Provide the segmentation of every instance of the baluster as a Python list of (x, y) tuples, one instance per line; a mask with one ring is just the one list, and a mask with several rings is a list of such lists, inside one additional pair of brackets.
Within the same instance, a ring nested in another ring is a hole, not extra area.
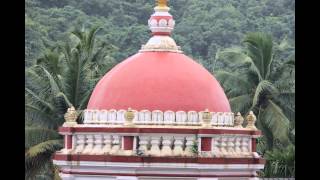
[(166, 111), (164, 114), (164, 124), (167, 125), (173, 125), (173, 124), (175, 120), (175, 113), (172, 111)]
[(199, 122), (198, 113), (194, 111), (189, 111), (188, 114), (188, 122), (192, 125), (197, 125), (201, 122)]
[(163, 123), (163, 115), (162, 111), (158, 110), (154, 110), (156, 111), (152, 111), (152, 123), (156, 125), (156, 124), (158, 125), (162, 125)]
[(109, 154), (113, 155), (122, 153), (120, 151), (120, 136), (118, 135), (114, 135), (112, 136), (113, 138), (111, 152), (110, 150)]
[(233, 127), (234, 125), (234, 113), (231, 112), (229, 116), (230, 116), (230, 126)]
[(187, 156), (193, 156), (194, 154), (195, 153), (191, 150), (193, 150), (193, 146), (195, 142), (195, 137), (193, 136), (187, 136), (186, 139), (186, 147), (184, 151), (184, 155)]
[(240, 137), (236, 137), (235, 140), (235, 156), (241, 156), (241, 147), (240, 149), (241, 143), (241, 138)]
[(151, 139), (150, 144), (151, 142), (151, 147), (149, 153), (147, 153), (153, 156), (160, 156), (160, 147), (159, 149), (160, 143), (160, 138), (162, 137), (158, 136), (152, 136)]
[(220, 150), (221, 148), (221, 138), (219, 137), (214, 137), (213, 142), (213, 146), (212, 153), (214, 157), (221, 157), (221, 155), (222, 155)]
[(139, 149), (138, 149), (142, 154), (146, 154), (148, 153), (148, 149), (147, 145), (148, 147), (150, 137), (148, 136), (139, 136)]
[(162, 144), (163, 146), (161, 150), (161, 156), (172, 156), (172, 150), (171, 146), (172, 146), (173, 137), (171, 136), (163, 136)]
[(103, 154), (108, 154), (111, 150), (112, 144), (111, 146), (112, 142), (112, 138), (111, 135), (107, 134), (105, 134), (103, 135), (104, 141), (104, 146), (102, 150)]
[(224, 114), (223, 112), (224, 122), (224, 126), (228, 127), (230, 125), (229, 116), (229, 115), (226, 111)]
[(84, 124), (90, 124), (92, 121), (92, 117), (93, 119), (92, 114), (92, 110), (86, 110), (85, 115)]
[(112, 109), (110, 111), (109, 109), (108, 116), (108, 120), (110, 124), (116, 124), (117, 123), (116, 118), (116, 110)]
[(98, 124), (99, 122), (99, 111), (97, 110), (93, 110), (92, 113), (92, 119), (91, 123), (94, 124)]
[(226, 149), (227, 143), (226, 145), (227, 138), (225, 137), (221, 137), (220, 150), (222, 156), (226, 156), (228, 153)]
[(217, 126), (218, 125), (218, 121), (217, 114), (216, 112), (213, 112), (212, 115), (211, 125), (213, 126)]
[(241, 149), (242, 153), (240, 153), (244, 156), (248, 156), (250, 154), (249, 151), (249, 146), (248, 148), (249, 144), (248, 141), (250, 140), (246, 137), (243, 137), (242, 140), (241, 145)]
[(229, 156), (233, 157), (235, 154), (235, 148), (234, 150), (235, 146), (234, 142), (235, 138), (234, 137), (230, 137), (228, 138), (227, 139), (227, 148), (228, 156)]
[(85, 145), (86, 139), (85, 135), (79, 134), (77, 135), (76, 136), (76, 146), (74, 152), (77, 153), (82, 153), (84, 149)]
[(94, 145), (93, 149), (90, 154), (97, 154), (95, 155), (103, 154), (102, 147), (103, 143), (102, 145), (103, 141), (103, 135), (101, 134), (95, 134), (94, 137)]
[(107, 110), (103, 110), (101, 111), (100, 112), (100, 124), (107, 124), (108, 122), (108, 111)]
[(176, 156), (182, 156), (184, 153), (183, 148), (184, 142), (184, 138), (183, 136), (179, 136), (175, 135), (174, 138), (174, 144), (173, 155)]
[(126, 110), (120, 109), (122, 110), (118, 110), (117, 113), (117, 123), (120, 124), (124, 124), (125, 120), (124, 113), (125, 115)]
[(94, 135), (89, 134), (85, 136), (87, 137), (86, 141), (86, 143), (87, 145), (86, 144), (84, 151), (83, 149), (83, 154), (90, 154), (93, 148), (94, 143), (93, 136)]
[(136, 124), (145, 124), (144, 118), (144, 114), (143, 111), (139, 111), (141, 112), (138, 112), (138, 117), (136, 121)]
[(224, 124), (224, 119), (221, 112), (219, 112), (218, 111), (217, 116), (218, 121), (217, 126), (223, 126)]

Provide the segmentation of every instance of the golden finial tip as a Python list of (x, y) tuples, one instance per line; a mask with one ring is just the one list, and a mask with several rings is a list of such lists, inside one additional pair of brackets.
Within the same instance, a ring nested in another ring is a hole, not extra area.
[(157, 6), (163, 7), (167, 7), (167, 1), (169, 0), (157, 0)]

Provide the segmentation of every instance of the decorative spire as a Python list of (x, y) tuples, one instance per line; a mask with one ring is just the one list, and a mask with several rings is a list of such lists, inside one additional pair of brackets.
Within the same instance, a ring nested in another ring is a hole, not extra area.
[(74, 107), (73, 106), (69, 108), (68, 109), (64, 116), (65, 122), (63, 125), (64, 126), (73, 126), (77, 125), (77, 122), (76, 121), (78, 117), (78, 114)]
[(153, 13), (148, 21), (148, 24), (153, 36), (148, 40), (147, 44), (143, 45), (140, 51), (140, 52), (153, 51), (157, 51), (174, 52), (181, 53), (180, 47), (176, 45), (175, 41), (170, 37), (175, 25), (175, 22), (172, 16), (169, 12), (170, 8), (166, 5), (168, 0), (157, 0), (157, 6), (154, 8), (155, 12)]
[(133, 126), (133, 120), (135, 116), (134, 112), (131, 108), (127, 108), (129, 109), (125, 112), (124, 117), (125, 115), (125, 126)]
[(235, 117), (234, 122), (235, 128), (243, 128), (242, 123), (243, 125), (244, 119), (241, 114), (242, 113), (238, 112)]
[(157, 7), (156, 5), (155, 10), (161, 10), (168, 11), (169, 9), (168, 5), (167, 7), (167, 1), (169, 0), (157, 0)]
[(208, 109), (204, 109), (206, 110), (202, 112), (202, 122), (203, 120), (202, 125), (204, 127), (208, 127), (206, 128), (210, 127), (210, 123), (212, 118), (212, 114)]
[(252, 130), (257, 130), (256, 126), (255, 128), (256, 117), (253, 112), (254, 111), (250, 111), (246, 119), (247, 119), (247, 124), (246, 128)]

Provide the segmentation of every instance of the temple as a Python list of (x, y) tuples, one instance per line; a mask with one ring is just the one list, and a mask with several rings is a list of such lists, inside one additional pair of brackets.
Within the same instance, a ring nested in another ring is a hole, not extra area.
[(107, 73), (97, 84), (91, 96), (87, 108), (82, 112), (83, 122), (77, 123), (79, 113), (71, 106), (65, 115), (65, 122), (58, 132), (64, 136), (65, 145), (61, 151), (56, 152), (53, 158), (55, 164), (60, 167), (60, 175), (63, 180), (160, 180), (169, 179), (192, 180), (249, 180), (257, 179), (257, 171), (262, 170), (266, 161), (256, 153), (256, 139), (262, 134), (255, 126), (256, 117), (251, 111), (244, 119), (240, 113), (232, 113), (228, 100), (218, 81), (206, 69), (184, 54), (180, 48), (170, 36), (174, 28), (175, 22), (169, 11), (166, 0), (159, 0), (148, 22), (152, 35), (148, 42), (142, 46), (139, 52), (120, 63)]

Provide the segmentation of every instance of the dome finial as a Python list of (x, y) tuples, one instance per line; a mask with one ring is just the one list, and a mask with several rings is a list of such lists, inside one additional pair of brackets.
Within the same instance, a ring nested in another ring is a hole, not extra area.
[(157, 2), (158, 6), (163, 7), (167, 7), (167, 1), (169, 0), (157, 0)]
[(169, 9), (169, 7), (167, 5), (168, 0), (157, 0), (157, 6), (154, 8), (157, 10), (161, 10), (168, 11)]

